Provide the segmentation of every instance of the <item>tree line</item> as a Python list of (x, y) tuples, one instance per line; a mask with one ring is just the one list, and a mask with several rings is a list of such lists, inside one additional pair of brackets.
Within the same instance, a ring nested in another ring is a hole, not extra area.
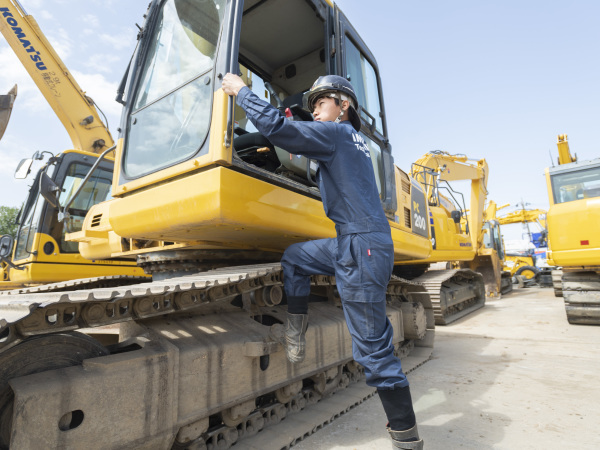
[(16, 238), (17, 231), (19, 226), (15, 223), (19, 208), (16, 207), (0, 206), (0, 236), (8, 234)]

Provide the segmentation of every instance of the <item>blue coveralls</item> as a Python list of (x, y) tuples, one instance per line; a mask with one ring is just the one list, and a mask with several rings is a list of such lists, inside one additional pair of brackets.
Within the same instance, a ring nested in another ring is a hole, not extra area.
[(291, 245), (285, 252), (281, 261), (284, 274), (284, 287), (288, 297), (308, 296), (310, 292), (310, 276), (316, 274), (335, 275), (348, 328), (352, 338), (354, 359), (365, 368), (367, 384), (384, 390), (408, 386), (408, 382), (402, 370), (400, 360), (393, 355), (393, 329), (386, 315), (385, 292), (393, 269), (393, 245), (390, 228), (381, 206), (368, 147), (361, 136), (355, 131), (350, 122), (288, 121), (279, 110), (259, 98), (248, 87), (239, 90), (236, 101), (245, 111), (250, 121), (273, 144), (294, 154), (306, 156), (319, 162), (317, 177), (326, 215), (335, 223), (337, 238), (316, 240)]

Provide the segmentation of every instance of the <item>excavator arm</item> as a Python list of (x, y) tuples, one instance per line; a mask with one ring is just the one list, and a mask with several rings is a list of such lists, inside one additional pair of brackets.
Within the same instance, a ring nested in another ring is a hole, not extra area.
[[(34, 18), (26, 12), (16, 0), (0, 0), (0, 31), (50, 105), (70, 136), (74, 149), (95, 153), (99, 153), (115, 144), (109, 131), (102, 122), (92, 99), (86, 95), (73, 78), (66, 67), (45, 37)], [(0, 131), (2, 131), (2, 120), (0, 120)]]
[(503, 216), (498, 218), (499, 223), (502, 225), (517, 223), (521, 223), (536, 222), (545, 228), (545, 217), (547, 212), (541, 209), (529, 210), (522, 209), (507, 214)]
[(577, 155), (571, 155), (569, 146), (568, 142), (568, 138), (566, 134), (561, 134), (563, 135), (558, 135), (557, 143), (558, 151), (559, 151), (558, 164), (561, 165), (571, 163), (577, 161)]

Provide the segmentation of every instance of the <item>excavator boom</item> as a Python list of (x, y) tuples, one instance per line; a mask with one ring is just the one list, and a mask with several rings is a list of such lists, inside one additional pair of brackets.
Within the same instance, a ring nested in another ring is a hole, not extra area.
[(102, 123), (92, 99), (85, 94), (71, 75), (67, 68), (45, 37), (33, 16), (27, 14), (17, 0), (0, 0), (0, 31), (64, 126), (72, 141), (74, 149), (98, 154), (115, 144), (108, 130)]
[[(89, 207), (109, 197), (112, 178), (113, 161), (109, 159), (103, 161), (86, 185), (81, 182), (93, 162), (98, 160), (98, 155), (114, 144), (108, 128), (100, 119), (94, 103), (82, 90), (45, 37), (34, 18), (26, 13), (21, 4), (15, 0), (0, 0), (0, 31), (62, 123), (71, 138), (74, 148), (57, 154), (45, 151), (36, 153), (32, 158), (23, 159), (19, 166), (24, 169), (16, 177), (27, 178), (34, 159), (41, 160), (49, 154), (48, 163), (42, 167), (35, 178), (18, 218), (19, 227), (13, 249), (5, 248), (2, 256), (4, 260), (0, 269), (0, 290), (12, 289), (44, 283), (64, 281), (92, 277), (95, 281), (76, 284), (82, 286), (112, 284), (118, 276), (131, 277), (135, 280), (145, 279), (143, 271), (132, 262), (119, 261), (85, 260), (79, 253), (76, 244), (69, 243), (64, 240), (65, 232), (78, 230)], [(59, 221), (57, 208), (42, 197), (41, 188), (45, 179), (56, 185), (55, 192), (64, 204), (67, 198), (72, 198), (70, 207), (59, 212), (69, 217), (67, 221)], [(0, 138), (6, 127), (17, 92), (17, 85), (6, 95), (0, 96)]]

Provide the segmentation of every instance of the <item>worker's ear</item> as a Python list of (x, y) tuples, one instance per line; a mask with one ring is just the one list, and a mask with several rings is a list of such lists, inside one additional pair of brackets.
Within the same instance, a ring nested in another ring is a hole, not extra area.
[(348, 111), (349, 107), (349, 101), (347, 100), (342, 100), (342, 108), (341, 108), (343, 112), (344, 112)]

